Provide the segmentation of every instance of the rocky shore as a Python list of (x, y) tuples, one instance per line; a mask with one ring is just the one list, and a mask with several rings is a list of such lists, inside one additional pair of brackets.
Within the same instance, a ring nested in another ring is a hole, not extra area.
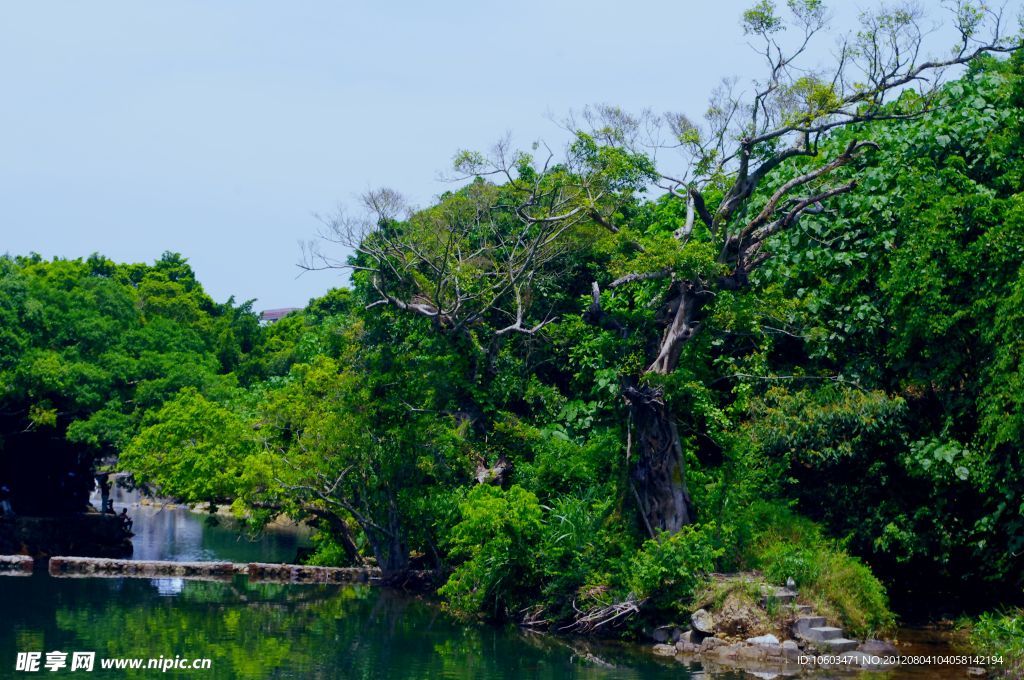
[(890, 641), (872, 639), (862, 640), (847, 638), (838, 623), (816, 615), (810, 605), (797, 603), (797, 591), (788, 587), (756, 586), (758, 597), (750, 597), (751, 584), (740, 577), (730, 582), (727, 578), (721, 591), (728, 594), (720, 598), (714, 611), (703, 608), (693, 612), (688, 626), (666, 625), (648, 632), (654, 643), (652, 650), (657, 655), (676, 658), (683, 663), (698, 661), (706, 668), (724, 667), (769, 673), (773, 675), (790, 675), (816, 667), (856, 669), (880, 669), (894, 665), (899, 652)]

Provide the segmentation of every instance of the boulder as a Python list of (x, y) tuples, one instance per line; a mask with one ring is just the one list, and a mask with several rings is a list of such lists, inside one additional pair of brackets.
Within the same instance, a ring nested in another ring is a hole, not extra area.
[(761, 646), (778, 646), (780, 643), (777, 637), (771, 634), (752, 637), (746, 639), (747, 644)]
[(781, 643), (781, 648), (783, 656), (788, 660), (795, 660), (800, 656), (801, 651), (797, 643), (792, 640), (787, 640)]
[(675, 645), (661, 644), (655, 644), (653, 647), (653, 651), (656, 655), (665, 656), (675, 656), (677, 652)]
[(710, 635), (715, 632), (714, 621), (710, 613), (703, 609), (699, 609), (691, 615), (691, 624), (694, 631), (705, 635)]
[(716, 634), (739, 638), (745, 638), (773, 632), (775, 627), (765, 610), (745, 592), (737, 590), (728, 594), (720, 606), (716, 609), (713, 622)]
[(982, 678), (987, 677), (988, 673), (986, 669), (982, 667), (969, 667), (967, 670), (967, 676), (975, 678)]

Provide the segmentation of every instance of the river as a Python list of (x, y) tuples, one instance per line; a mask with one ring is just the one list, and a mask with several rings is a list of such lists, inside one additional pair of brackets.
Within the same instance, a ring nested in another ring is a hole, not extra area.
[[(526, 633), (510, 628), (463, 624), (450, 619), (434, 605), (405, 594), (370, 586), (286, 585), (248, 582), (243, 575), (225, 583), (176, 579), (56, 578), (39, 573), (29, 577), (0, 576), (0, 678), (82, 674), (65, 668), (57, 672), (21, 673), (14, 671), (17, 652), (41, 652), (67, 652), (69, 661), (73, 652), (95, 652), (95, 670), (83, 677), (280, 678), (443, 678), (460, 679), (551, 678), (710, 678), (730, 680), (755, 677), (738, 671), (714, 671), (653, 656), (640, 646), (589, 643)], [(226, 522), (211, 527), (204, 516), (180, 507), (138, 505), (136, 497), (115, 489), (115, 508), (127, 507), (135, 522), (135, 559), (293, 562), (297, 549), (308, 544), (308, 536), (299, 528), (280, 527), (251, 542)], [(100, 669), (101, 659), (161, 658), (210, 659), (210, 670), (130, 671)], [(870, 677), (964, 677), (962, 668), (957, 674), (915, 672), (907, 669)]]
[[(0, 576), (0, 678), (61, 675), (80, 676), (82, 671), (20, 673), (13, 671), (18, 652), (49, 652), (72, 652), (96, 652), (95, 670), (83, 677), (284, 678), (553, 678), (676, 678), (689, 676), (678, 663), (656, 659), (637, 647), (575, 643), (507, 628), (462, 624), (451, 620), (434, 605), (405, 594), (369, 586), (286, 585), (248, 582), (242, 575), (227, 583), (172, 579), (54, 578), (40, 572), (30, 577)], [(211, 527), (204, 516), (176, 506), (138, 505), (136, 496), (114, 488), (115, 510), (127, 507), (134, 520), (135, 559), (293, 562), (297, 549), (308, 544), (308, 536), (298, 528), (278, 528), (251, 542), (226, 522)], [(105, 671), (99, 668), (100, 659), (177, 657), (211, 659), (210, 670), (174, 671)], [(739, 678), (741, 674), (715, 675)]]

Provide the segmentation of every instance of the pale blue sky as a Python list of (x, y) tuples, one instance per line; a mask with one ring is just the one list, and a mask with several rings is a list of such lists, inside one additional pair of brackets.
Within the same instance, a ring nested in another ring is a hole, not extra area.
[[(537, 138), (560, 142), (563, 132), (547, 118), (597, 102), (615, 103), (628, 109), (681, 110), (698, 117), (720, 77), (756, 73), (756, 61), (737, 24), (749, 0), (617, 2), (607, 0), (487, 2), (358, 2), (235, 0), (10, 0), (0, 5), (0, 212), (0, 251), (76, 257), (98, 251), (120, 261), (151, 261), (168, 249), (187, 255), (208, 291), (218, 300), (258, 298), (256, 309), (300, 305), (344, 280), (339, 272), (298, 274), (299, 241), (311, 238), (318, 226), (311, 213), (328, 211), (368, 188), (387, 184), (422, 204), (448, 187), (436, 179), (458, 148), (486, 148), (508, 130), (524, 145)], [(836, 3), (836, 24), (850, 26), (856, 6)]]

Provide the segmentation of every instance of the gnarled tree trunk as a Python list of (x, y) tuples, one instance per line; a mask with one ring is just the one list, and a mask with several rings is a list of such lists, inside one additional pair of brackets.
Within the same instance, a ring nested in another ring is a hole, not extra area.
[[(628, 405), (635, 434), (636, 455), (632, 464), (631, 483), (648, 532), (653, 536), (660, 532), (674, 533), (695, 520), (694, 510), (687, 488), (683, 452), (676, 423), (665, 402), (660, 388), (636, 381), (625, 384), (623, 395)], [(699, 282), (677, 280), (671, 287), (668, 298), (658, 318), (663, 330), (662, 337), (655, 350), (653, 359), (645, 374), (669, 374), (676, 369), (683, 346), (699, 331), (704, 307), (713, 294)]]
[(626, 388), (625, 394), (635, 432), (635, 456), (630, 473), (634, 492), (647, 529), (652, 537), (663, 531), (674, 533), (694, 520), (694, 514), (685, 479), (685, 465), (677, 427), (663, 400), (660, 390), (647, 386)]

